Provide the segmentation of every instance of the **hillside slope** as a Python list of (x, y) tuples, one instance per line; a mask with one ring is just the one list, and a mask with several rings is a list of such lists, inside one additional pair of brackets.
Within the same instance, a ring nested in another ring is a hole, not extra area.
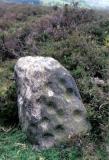
[(104, 9), (108, 9), (109, 7), (109, 1), (107, 0), (45, 0), (47, 1), (43, 0), (0, 0), (1, 2), (14, 3), (20, 3), (27, 4), (31, 4), (38, 5), (36, 4), (47, 5), (58, 5), (71, 4), (73, 2), (79, 2), (79, 5), (82, 7), (89, 8)]
[(48, 0), (46, 1), (42, 0), (42, 3), (46, 4), (44, 3), (52, 4), (52, 3), (56, 4), (60, 3), (61, 4), (67, 4), (65, 3), (71, 4), (73, 2), (78, 2), (81, 7), (92, 8), (104, 9), (109, 8), (109, 1), (107, 0)]

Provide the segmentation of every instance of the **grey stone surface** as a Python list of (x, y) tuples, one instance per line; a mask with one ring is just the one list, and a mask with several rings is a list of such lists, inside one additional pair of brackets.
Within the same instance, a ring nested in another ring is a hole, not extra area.
[(72, 137), (74, 133), (78, 135), (80, 134), (84, 134), (89, 130), (89, 125), (86, 119), (86, 111), (84, 107), (77, 87), (75, 82), (73, 78), (70, 74), (59, 62), (52, 58), (48, 57), (33, 57), (27, 56), (29, 57), (23, 57), (19, 59), (15, 66), (15, 74), (18, 92), (18, 103), (19, 119), (22, 129), (26, 133), (28, 138), (31, 143), (36, 145), (39, 149), (43, 149), (52, 147), (68, 141), (69, 136)]

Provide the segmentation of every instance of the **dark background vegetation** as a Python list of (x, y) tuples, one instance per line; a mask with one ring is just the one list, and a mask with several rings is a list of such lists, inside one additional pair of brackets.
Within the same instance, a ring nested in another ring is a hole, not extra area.
[[(88, 160), (109, 160), (109, 12), (105, 11), (98, 11), (78, 8), (78, 6), (70, 6), (66, 5), (62, 8), (58, 8), (57, 6), (51, 7), (46, 7), (26, 5), (12, 5), (2, 4), (0, 7), (0, 125), (0, 160), (8, 159), (29, 160), (53, 160), (73, 160), (77, 159)], [(24, 134), (20, 130), (18, 124), (17, 105), (16, 90), (14, 78), (14, 66), (18, 58), (22, 56), (28, 56), (26, 55), (37, 56), (37, 55), (44, 56), (50, 56), (56, 59), (68, 69), (76, 81), (82, 97), (85, 106), (88, 113), (88, 119), (90, 122), (92, 127), (90, 133), (83, 137), (75, 137), (75, 140), (71, 140), (67, 147), (63, 146), (57, 149), (54, 149), (41, 152), (34, 152), (28, 143)], [(96, 84), (95, 79), (103, 80), (103, 84)]]

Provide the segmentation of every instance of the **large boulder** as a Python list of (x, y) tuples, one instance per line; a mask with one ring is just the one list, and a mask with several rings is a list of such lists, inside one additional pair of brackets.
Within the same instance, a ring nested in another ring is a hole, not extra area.
[(82, 102), (78, 89), (74, 80), (70, 74), (59, 62), (52, 58), (48, 57), (33, 57), (27, 56), (29, 57), (24, 57), (19, 59), (15, 66), (15, 73), (17, 85), (18, 92), (18, 102), (19, 120), (22, 128), (24, 132), (25, 131), (30, 142), (36, 145), (40, 149), (49, 148), (60, 144), (66, 142), (69, 138), (76, 134), (77, 135), (84, 134), (89, 130), (89, 125), (86, 119), (86, 111)]

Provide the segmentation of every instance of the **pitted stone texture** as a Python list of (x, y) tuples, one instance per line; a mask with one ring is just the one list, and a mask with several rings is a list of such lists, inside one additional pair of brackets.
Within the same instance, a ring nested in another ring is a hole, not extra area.
[(86, 119), (86, 111), (84, 107), (78, 90), (74, 80), (70, 74), (59, 62), (52, 58), (48, 57), (33, 57), (27, 56), (29, 57), (24, 57), (19, 59), (15, 67), (15, 72), (18, 91), (18, 102), (19, 118), (22, 129), (26, 132), (28, 139), (40, 149), (50, 148), (51, 147), (56, 146), (68, 140), (69, 136), (73, 136), (73, 134), (82, 134), (87, 132), (89, 128), (88, 123)]

